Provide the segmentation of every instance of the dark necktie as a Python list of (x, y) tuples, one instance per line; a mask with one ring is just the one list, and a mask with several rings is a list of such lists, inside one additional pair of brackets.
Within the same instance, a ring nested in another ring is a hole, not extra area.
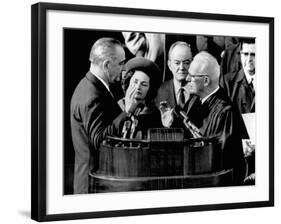
[(254, 91), (253, 80), (253, 78), (252, 78), (250, 83), (249, 84), (250, 89), (253, 91)]
[(182, 108), (184, 107), (185, 103), (184, 89), (182, 88), (180, 88), (179, 99), (178, 105)]
[(249, 84), (250, 89), (253, 90), (254, 90), (253, 82), (251, 81)]

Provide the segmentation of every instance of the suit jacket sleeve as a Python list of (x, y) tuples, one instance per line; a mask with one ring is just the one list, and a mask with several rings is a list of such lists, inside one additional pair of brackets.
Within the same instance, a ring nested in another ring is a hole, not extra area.
[(83, 120), (83, 124), (87, 133), (89, 137), (88, 141), (90, 142), (91, 148), (98, 149), (102, 141), (109, 135), (117, 135), (121, 132), (123, 123), (127, 116), (127, 112), (122, 112), (114, 118), (111, 114), (114, 113), (111, 108), (107, 108), (105, 104), (102, 99), (96, 99), (91, 102), (84, 108), (85, 112), (85, 116)]

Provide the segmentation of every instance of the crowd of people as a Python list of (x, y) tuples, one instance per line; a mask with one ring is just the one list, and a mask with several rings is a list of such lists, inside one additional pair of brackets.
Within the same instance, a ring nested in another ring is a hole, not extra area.
[[(249, 172), (245, 158), (254, 156), (253, 144), (242, 144), (249, 141), (249, 136), (241, 114), (255, 112), (255, 38), (210, 37), (200, 36), (190, 37), (186, 39), (175, 40), (167, 49), (166, 43), (169, 38), (165, 34), (123, 33), (125, 46), (135, 57), (126, 60), (124, 45), (116, 39), (110, 38), (100, 38), (93, 45), (90, 52), (90, 67), (88, 72), (76, 87), (71, 100), (71, 127), (72, 139), (75, 152), (74, 179), (73, 183), (74, 193), (89, 193), (89, 172), (98, 169), (98, 152), (100, 145), (109, 135), (127, 138), (146, 139), (148, 128), (169, 128), (174, 127), (183, 128), (186, 139), (195, 135), (184, 125), (183, 118), (178, 112), (182, 110), (188, 118), (190, 123), (195, 127), (199, 136), (216, 138), (222, 151), (222, 168), (227, 169), (232, 168), (234, 183), (238, 185), (250, 183), (254, 183), (254, 168)], [(116, 94), (118, 88), (123, 90), (124, 95)], [(130, 133), (127, 129), (130, 124)], [(167, 75), (169, 70), (171, 76)], [(242, 145), (247, 145), (246, 149)]]

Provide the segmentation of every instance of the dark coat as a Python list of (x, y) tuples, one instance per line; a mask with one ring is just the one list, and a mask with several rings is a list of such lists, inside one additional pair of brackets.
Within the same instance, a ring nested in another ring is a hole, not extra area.
[(191, 116), (190, 119), (192, 122), (197, 124), (200, 131), (204, 137), (215, 137), (218, 141), (218, 150), (221, 150), (222, 154), (222, 158), (219, 160), (217, 162), (218, 169), (228, 169), (233, 168), (234, 172), (234, 177), (235, 183), (241, 183), (245, 176), (245, 163), (243, 154), (242, 141), (242, 137), (247, 131), (244, 122), (240, 113), (232, 103), (229, 98), (226, 94), (224, 90), (220, 88), (217, 92), (212, 95), (201, 105), (200, 112), (195, 115), (197, 116)]
[(242, 113), (246, 113), (255, 112), (255, 93), (254, 89), (252, 89), (248, 83), (245, 75), (243, 69), (242, 69), (238, 72), (234, 72), (224, 75), (224, 80), (221, 81), (221, 87), (224, 88), (228, 95), (234, 103), (238, 108), (241, 114)]
[(71, 101), (71, 129), (73, 144), (75, 152), (74, 183), (74, 193), (88, 193), (89, 182), (88, 177), (89, 171), (92, 171), (98, 168), (98, 163), (97, 152), (101, 143), (106, 137), (108, 135), (116, 135), (121, 132), (122, 122), (127, 117), (126, 113), (121, 111), (121, 109), (104, 85), (92, 74), (89, 71), (84, 78), (80, 81), (73, 94)]
[[(173, 79), (170, 80), (165, 82), (164, 82), (159, 89), (158, 92), (155, 102), (156, 106), (159, 108), (161, 100), (162, 101), (167, 101), (168, 105), (172, 108), (174, 108), (176, 112), (178, 112), (182, 109), (188, 116), (192, 116), (197, 114), (197, 110), (198, 108), (196, 105), (200, 104), (199, 96), (198, 98), (196, 95), (190, 95), (190, 97), (183, 108), (183, 109), (177, 106), (177, 104), (174, 87)], [(174, 121), (172, 125), (173, 128), (181, 128), (185, 129), (185, 125), (183, 123), (183, 119), (179, 114), (179, 113), (174, 113)], [(184, 137), (189, 137), (190, 135), (189, 134), (185, 132), (186, 136)]]
[(155, 100), (155, 103), (158, 108), (159, 108), (161, 100), (162, 101), (167, 101), (171, 108), (175, 108), (177, 104), (175, 92), (173, 80), (172, 78), (171, 80), (164, 82), (160, 87), (158, 91), (157, 96)]

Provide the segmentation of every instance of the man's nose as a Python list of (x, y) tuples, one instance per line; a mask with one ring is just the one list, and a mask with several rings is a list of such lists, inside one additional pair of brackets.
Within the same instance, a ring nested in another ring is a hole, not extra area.
[(189, 82), (191, 81), (191, 78), (189, 74), (186, 76), (186, 81)]
[(121, 76), (122, 80), (126, 78), (126, 73), (123, 69), (121, 72)]
[(124, 63), (121, 68), (121, 72), (125, 72), (126, 70), (126, 65)]
[(120, 82), (122, 79), (121, 74), (117, 76), (116, 77), (116, 81)]
[(184, 63), (182, 61), (179, 66), (180, 69), (184, 69)]

